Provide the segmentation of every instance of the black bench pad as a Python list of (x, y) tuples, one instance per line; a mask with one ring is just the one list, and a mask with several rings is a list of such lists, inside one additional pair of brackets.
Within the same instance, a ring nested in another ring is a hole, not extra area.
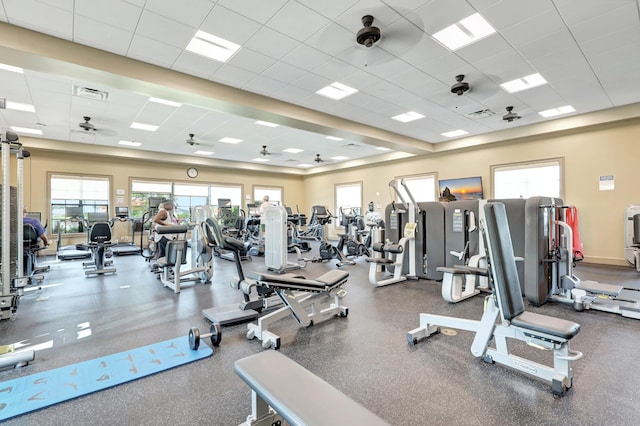
[(580, 329), (580, 325), (574, 322), (558, 318), (525, 311), (521, 314), (511, 319), (511, 324), (518, 327), (540, 332), (563, 338), (568, 340), (577, 335)]
[(248, 274), (248, 277), (253, 279), (260, 283), (264, 283), (268, 286), (276, 288), (297, 290), (315, 292), (320, 292), (329, 291), (343, 284), (347, 280), (349, 273), (342, 270), (332, 270), (314, 279), (309, 279), (293, 274), (285, 274), (281, 275), (252, 272)]
[(364, 426), (389, 425), (385, 421), (303, 367), (279, 352), (269, 350), (238, 360), (234, 364), (234, 370), (253, 390), (288, 422), (292, 425), (337, 425)]

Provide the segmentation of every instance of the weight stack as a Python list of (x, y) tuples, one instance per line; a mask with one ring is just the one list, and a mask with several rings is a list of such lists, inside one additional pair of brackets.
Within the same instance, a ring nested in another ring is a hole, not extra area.
[[(19, 218), (21, 223), (21, 217), (16, 217), (17, 207), (17, 187), (10, 187), (10, 212), (13, 212), (10, 216), (10, 256), (11, 260), (10, 269), (10, 275), (12, 278), (17, 277), (17, 232), (18, 220)], [(8, 207), (3, 205), (2, 197), (0, 197), (0, 211)], [(0, 267), (1, 263), (2, 248), (0, 244)], [(2, 225), (2, 215), (0, 215), (0, 230)], [(0, 185), (0, 192), (2, 189), (2, 185)], [(2, 238), (6, 238), (6, 236), (2, 236)]]

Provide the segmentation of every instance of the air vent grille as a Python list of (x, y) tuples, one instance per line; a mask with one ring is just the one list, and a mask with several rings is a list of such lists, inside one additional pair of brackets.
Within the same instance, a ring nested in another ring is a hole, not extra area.
[(466, 114), (465, 116), (468, 118), (476, 120), (479, 119), (490, 117), (494, 115), (496, 113), (489, 109), (484, 109), (482, 110), (481, 110)]
[(86, 87), (76, 86), (74, 85), (72, 91), (73, 95), (86, 98), (93, 100), (100, 101), (106, 101), (109, 97), (109, 93), (105, 91), (99, 90)]

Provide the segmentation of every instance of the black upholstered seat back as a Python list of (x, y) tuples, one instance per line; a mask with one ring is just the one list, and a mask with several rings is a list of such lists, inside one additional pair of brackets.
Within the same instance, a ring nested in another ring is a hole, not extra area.
[(38, 235), (33, 225), (25, 223), (23, 226), (23, 249), (31, 249), (35, 248), (39, 246), (38, 241)]
[(102, 243), (107, 242), (111, 240), (111, 225), (107, 222), (97, 222), (92, 225), (89, 232), (89, 241), (96, 243)]
[(485, 214), (486, 228), (489, 260), (493, 285), (494, 290), (497, 294), (503, 318), (509, 320), (521, 314), (525, 309), (510, 235), (504, 203), (492, 202), (486, 204), (484, 208)]

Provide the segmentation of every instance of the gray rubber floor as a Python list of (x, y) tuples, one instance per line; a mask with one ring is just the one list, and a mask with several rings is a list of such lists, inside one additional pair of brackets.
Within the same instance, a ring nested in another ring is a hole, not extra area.
[[(442, 300), (439, 283), (419, 279), (376, 289), (368, 283), (368, 264), (360, 258), (355, 265), (344, 268), (351, 273), (344, 302), (350, 315), (300, 329), (291, 316), (276, 323), (271, 329), (282, 337), (282, 352), (394, 425), (637, 425), (640, 421), (640, 370), (637, 357), (640, 346), (640, 321), (598, 311), (575, 312), (570, 306), (555, 303), (528, 310), (580, 322), (582, 331), (572, 340), (572, 348), (584, 352), (584, 358), (574, 364), (574, 385), (564, 398), (552, 395), (549, 384), (473, 357), (469, 349), (474, 334), (462, 331), (452, 336), (441, 333), (412, 347), (407, 344), (406, 332), (418, 326), (418, 316), (421, 311), (479, 320), (483, 309), (482, 295), (453, 305)], [(21, 300), (16, 321), (0, 321), (0, 344), (22, 343), (51, 345), (37, 352), (35, 361), (25, 368), (0, 370), (0, 381), (44, 371), (176, 337), (187, 336), (190, 326), (208, 330), (208, 324), (201, 314), (202, 309), (241, 301), (241, 295), (227, 284), (236, 271), (232, 262), (216, 258), (213, 284), (185, 286), (179, 295), (162, 286), (141, 256), (114, 257), (117, 275), (86, 278), (80, 261), (52, 262), (41, 290), (28, 292)], [(234, 360), (263, 351), (259, 342), (246, 340), (246, 324), (223, 328), (222, 342), (212, 357), (8, 420), (6, 425), (238, 425), (250, 412), (250, 390), (233, 372)], [(603, 282), (638, 284), (640, 276), (633, 268), (597, 266), (580, 263), (575, 272), (579, 277)], [(515, 344), (515, 351), (528, 358), (549, 362), (551, 353)], [(300, 273), (312, 278), (336, 267), (332, 264), (311, 264)], [(257, 257), (244, 263), (245, 271), (265, 271), (264, 258)], [(79, 324), (92, 330), (89, 336), (78, 339)]]

